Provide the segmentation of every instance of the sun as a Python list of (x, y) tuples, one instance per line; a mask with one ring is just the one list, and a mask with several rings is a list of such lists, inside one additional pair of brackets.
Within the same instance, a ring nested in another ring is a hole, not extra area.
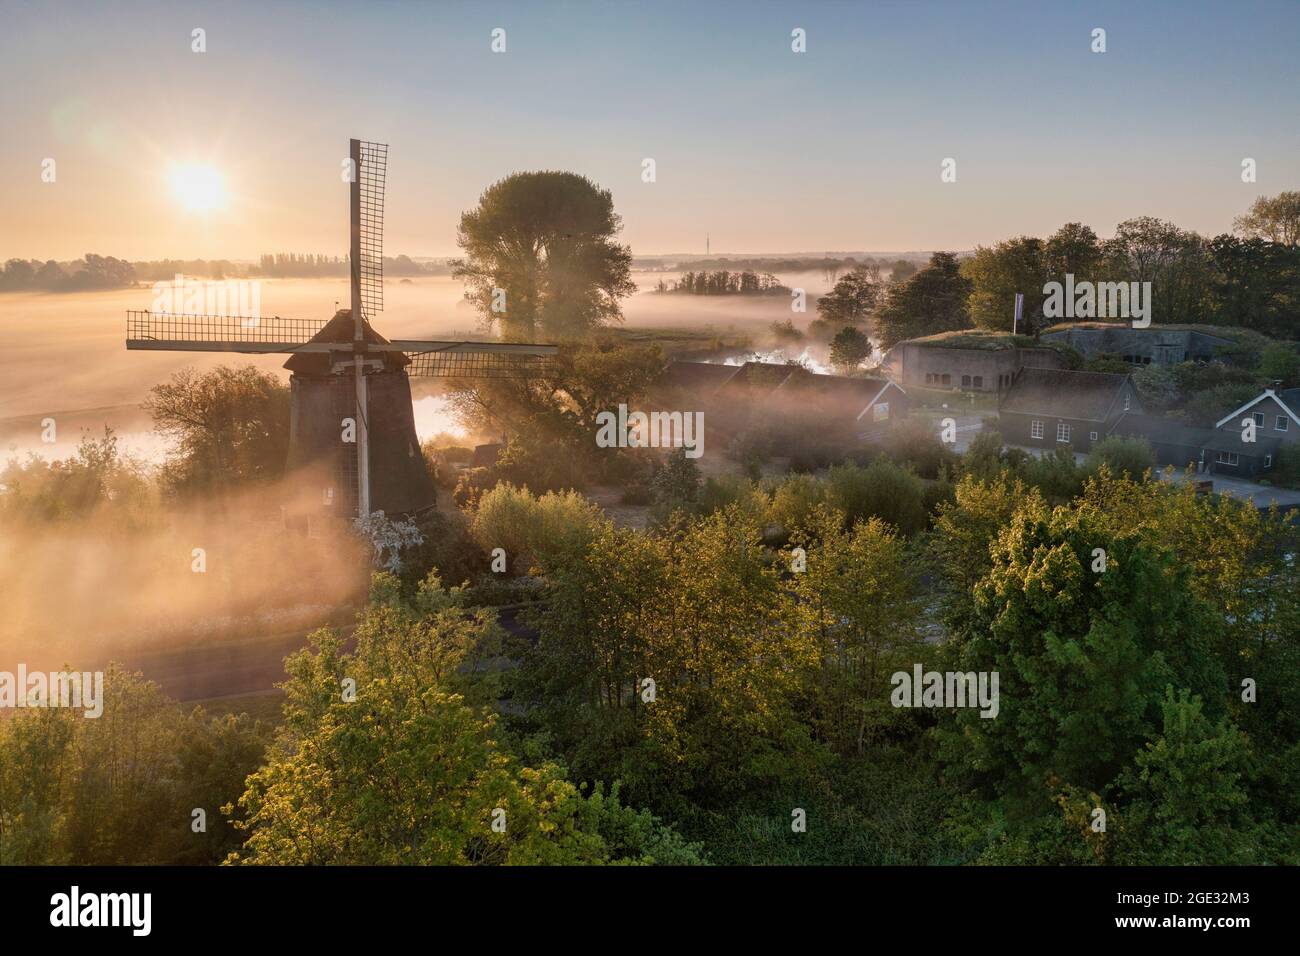
[(187, 164), (173, 167), (170, 178), (174, 195), (187, 210), (195, 212), (209, 212), (224, 206), (226, 198), (224, 182), (217, 170), (211, 166), (202, 164)]

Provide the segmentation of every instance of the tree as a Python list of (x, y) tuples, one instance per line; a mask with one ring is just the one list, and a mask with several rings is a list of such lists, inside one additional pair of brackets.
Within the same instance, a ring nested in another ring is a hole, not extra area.
[(1047, 280), (1064, 282), (1066, 274), (1073, 274), (1077, 281), (1096, 281), (1103, 257), (1101, 244), (1095, 232), (1083, 223), (1071, 222), (1063, 225), (1045, 243), (1042, 252), (1043, 265)]
[[(1037, 510), (1017, 513), (991, 544), (992, 568), (975, 586), (972, 611), (960, 621), (950, 641), (954, 670), (999, 673), (1000, 710), (996, 719), (983, 719), (975, 709), (958, 710), (951, 726), (940, 730), (941, 747), (947, 758), (1007, 804), (1010, 812), (1033, 815), (1051, 812), (1053, 796), (1065, 786), (1102, 794), (1124, 768), (1141, 745), (1159, 732), (1164, 691), (1168, 685), (1218, 702), (1225, 676), (1212, 656), (1206, 634), (1213, 627), (1205, 605), (1189, 590), (1189, 570), (1176, 564), (1173, 556), (1128, 533), (1114, 533), (1086, 513), (1059, 507), (1048, 516)], [(1106, 556), (1104, 571), (1097, 563), (1098, 548)]]
[(585, 338), (595, 327), (622, 320), (619, 300), (636, 291), (630, 276), (631, 251), (613, 239), (622, 227), (609, 191), (574, 173), (549, 171), (513, 174), (493, 184), (483, 194), (476, 208), (461, 215), (457, 239), (466, 256), (454, 264), (453, 274), (468, 281), (467, 299), (477, 305), (485, 327), (492, 328), (499, 320), (501, 336), (507, 341), (570, 340)]
[[(265, 766), (251, 777), (237, 805), (248, 814), (238, 825), (248, 839), (228, 862), (259, 864), (596, 864), (609, 862), (698, 863), (696, 850), (645, 813), (622, 807), (616, 790), (607, 796), (599, 786), (588, 796), (571, 784), (558, 764), (523, 765), (497, 738), (497, 717), (474, 703), (496, 692), (494, 683), (474, 691), (499, 638), (488, 616), (462, 610), (458, 590), (446, 591), (431, 577), (410, 605), (399, 600), (397, 581), (378, 574), (371, 604), (358, 629), (356, 654), (343, 654), (343, 639), (326, 630), (313, 635), (311, 647), (288, 658), (286, 722)], [(341, 692), (346, 677), (355, 681), (355, 699)]]
[(881, 285), (878, 268), (858, 267), (840, 278), (830, 293), (819, 298), (817, 307), (820, 318), (841, 325), (862, 323), (875, 307)]
[(969, 323), (967, 300), (972, 287), (970, 280), (962, 276), (955, 253), (937, 252), (931, 255), (928, 265), (905, 281), (890, 287), (885, 305), (876, 316), (877, 330), (881, 340), (881, 349), (887, 349), (905, 339), (966, 328)]
[(815, 516), (816, 542), (806, 535), (796, 541), (806, 549), (806, 572), (794, 575), (794, 590), (799, 599), (800, 624), (819, 648), (821, 665), (813, 684), (818, 703), (816, 721), (821, 736), (842, 753), (862, 754), (870, 736), (900, 715), (888, 703), (889, 675), (906, 661), (909, 668), (920, 640), (918, 629), (920, 610), (918, 583), (906, 552), (905, 541), (880, 519), (871, 518), (844, 532), (839, 513), (820, 508)]
[(289, 426), (289, 389), (276, 378), (251, 366), (237, 368), (223, 365), (201, 374), (190, 368), (175, 373), (169, 382), (155, 386), (142, 406), (151, 414), (158, 430), (176, 443), (164, 475), (167, 484), (179, 492), (201, 492), (212, 488), (273, 481), (282, 475), (288, 450)]
[(1262, 350), (1258, 372), (1264, 378), (1270, 381), (1280, 381), (1284, 386), (1296, 384), (1300, 379), (1300, 355), (1293, 346), (1275, 342), (1268, 345)]
[(1042, 240), (1030, 237), (1020, 237), (998, 243), (992, 248), (980, 247), (962, 265), (962, 274), (972, 282), (968, 302), (971, 321), (979, 327), (997, 331), (1013, 331), (1015, 294), (1024, 294), (1023, 322), (1019, 330), (1024, 331), (1042, 315), (1043, 289), (1046, 273)]
[(1237, 218), (1233, 223), (1236, 229), (1248, 238), (1259, 238), (1290, 247), (1300, 246), (1300, 191), (1284, 191), (1273, 197), (1262, 196), (1256, 199), (1247, 213)]
[(1148, 441), (1142, 437), (1129, 438), (1118, 435), (1111, 435), (1094, 445), (1085, 462), (1085, 469), (1090, 472), (1096, 472), (1105, 466), (1111, 474), (1141, 481), (1146, 472), (1156, 467), (1155, 455)]
[(1140, 217), (1117, 224), (1115, 236), (1103, 244), (1105, 259), (1103, 269), (1108, 280), (1126, 282), (1151, 282), (1150, 317), (1153, 324), (1202, 321), (1206, 293), (1212, 278), (1206, 241), (1194, 232), (1182, 230), (1172, 223), (1149, 217)]
[(832, 339), (830, 345), (830, 360), (833, 365), (845, 372), (849, 372), (859, 367), (864, 360), (871, 354), (872, 346), (866, 335), (852, 326), (844, 326)]

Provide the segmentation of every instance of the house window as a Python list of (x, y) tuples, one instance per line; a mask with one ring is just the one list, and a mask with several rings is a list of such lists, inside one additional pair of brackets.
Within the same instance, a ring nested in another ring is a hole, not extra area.
[(1216, 455), (1216, 463), (1237, 467), (1238, 463), (1238, 454), (1234, 452), (1219, 451)]
[(1125, 411), (1129, 411), (1131, 404), (1131, 399), (1129, 395), (1125, 394), (1124, 398), (1123, 409)]
[(973, 384), (975, 388), (983, 388), (983, 380), (982, 376), (974, 376), (973, 380)]
[(1069, 442), (1071, 435), (1071, 425), (1064, 423), (1058, 423), (1056, 440), (1059, 442)]
[(1090, 441), (1095, 442), (1098, 440), (1098, 432), (1092, 430), (1089, 434)]
[(925, 373), (925, 382), (928, 386), (933, 383), (935, 377), (933, 373)]
[(1272, 467), (1273, 460), (1273, 456), (1270, 454), (1266, 454), (1264, 458), (1264, 463), (1263, 467), (1267, 469)]
[(1289, 426), (1289, 420), (1287, 416), (1283, 415), (1277, 415), (1275, 422), (1275, 430), (1282, 431), (1287, 431)]
[(967, 387), (967, 388), (971, 386), (971, 375), (962, 375), (962, 387)]
[(1257, 427), (1263, 428), (1265, 416), (1263, 412), (1252, 413), (1252, 417)]
[(873, 421), (883, 421), (888, 419), (889, 415), (889, 402), (883, 402), (873, 405), (872, 412)]
[(1031, 437), (1035, 439), (1042, 439), (1044, 436), (1044, 424), (1042, 421), (1034, 420), (1031, 423)]
[(949, 373), (943, 373), (941, 377), (941, 384), (945, 386), (950, 385), (951, 379)]

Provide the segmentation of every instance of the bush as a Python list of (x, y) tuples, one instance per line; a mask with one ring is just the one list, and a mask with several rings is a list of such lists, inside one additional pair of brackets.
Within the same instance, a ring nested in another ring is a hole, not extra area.
[(925, 529), (927, 521), (923, 483), (912, 470), (881, 458), (865, 467), (848, 464), (832, 467), (827, 476), (828, 502), (845, 516), (846, 526), (864, 518), (877, 517), (893, 525), (904, 535), (910, 535)]
[(1145, 472), (1156, 468), (1156, 457), (1149, 442), (1144, 438), (1138, 437), (1130, 438), (1114, 435), (1106, 438), (1094, 446), (1085, 463), (1085, 470), (1090, 474), (1096, 473), (1105, 465), (1113, 476), (1141, 480)]
[(482, 494), (495, 487), (501, 479), (495, 468), (478, 467), (464, 470), (460, 472), (453, 494), (453, 500), (460, 508), (472, 510), (477, 507)]
[(601, 524), (608, 521), (597, 506), (576, 492), (551, 492), (537, 498), (527, 489), (502, 482), (481, 496), (470, 530), (471, 537), (487, 554), (497, 547), (505, 550), (509, 572), (516, 575), (526, 573), (535, 566), (545, 567), (552, 557), (570, 554), (582, 549)]
[(768, 512), (768, 520), (777, 525), (787, 537), (798, 531), (810, 531), (815, 509), (826, 501), (828, 485), (807, 474), (795, 474), (784, 479), (774, 490)]

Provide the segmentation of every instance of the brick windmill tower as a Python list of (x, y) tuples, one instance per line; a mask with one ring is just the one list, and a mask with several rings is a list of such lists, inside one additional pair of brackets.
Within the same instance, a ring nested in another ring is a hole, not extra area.
[(459, 379), (529, 377), (544, 374), (557, 349), (554, 345), (387, 339), (375, 331), (370, 320), (383, 309), (383, 209), (388, 146), (351, 139), (349, 196), (351, 308), (340, 310), (328, 321), (128, 311), (126, 348), (137, 350), (170, 350), (256, 354), (290, 353), (286, 366), (291, 372), (291, 432), (286, 471), (295, 490), (288, 509), (296, 515), (348, 518), (383, 511), (388, 517), (418, 515), (434, 506), (434, 489), (421, 455), (414, 425), (410, 378), (432, 376)]

